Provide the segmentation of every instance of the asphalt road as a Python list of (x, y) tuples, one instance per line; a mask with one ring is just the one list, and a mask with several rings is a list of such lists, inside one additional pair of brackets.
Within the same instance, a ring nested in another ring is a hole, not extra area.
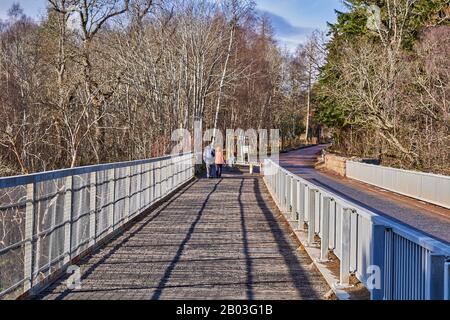
[(320, 151), (325, 148), (325, 144), (295, 151), (280, 155), (280, 163), (283, 167), (299, 176), (336, 194), (344, 198), (370, 210), (382, 216), (388, 217), (396, 221), (409, 226), (426, 234), (431, 237), (450, 244), (450, 210), (433, 205), (372, 186), (350, 179), (338, 176), (326, 171), (313, 169)]

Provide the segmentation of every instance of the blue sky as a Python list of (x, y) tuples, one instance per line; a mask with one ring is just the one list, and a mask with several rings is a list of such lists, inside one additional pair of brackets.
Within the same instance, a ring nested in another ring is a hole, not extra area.
[(8, 10), (12, 5), (14, 3), (19, 3), (24, 10), (27, 15), (36, 18), (41, 14), (45, 13), (45, 7), (48, 0), (0, 0), (0, 19), (5, 19)]
[[(257, 4), (257, 8), (271, 17), (276, 34), (277, 40), (282, 47), (286, 46), (289, 50), (293, 50), (299, 43), (303, 42), (314, 29), (318, 29), (325, 30), (327, 21), (334, 22), (336, 19), (334, 9), (343, 9), (342, 0), (255, 0)], [(14, 2), (18, 2), (23, 7), (26, 14), (36, 19), (45, 12), (46, 0), (0, 0), (0, 19), (4, 19), (8, 10)]]
[(292, 51), (301, 43), (305, 40), (312, 31), (316, 29), (322, 30), (326, 30), (327, 26), (327, 22), (336, 22), (335, 9), (342, 10), (343, 8), (342, 0), (255, 0), (259, 10), (267, 14), (271, 17), (278, 41), (281, 46), (286, 47)]

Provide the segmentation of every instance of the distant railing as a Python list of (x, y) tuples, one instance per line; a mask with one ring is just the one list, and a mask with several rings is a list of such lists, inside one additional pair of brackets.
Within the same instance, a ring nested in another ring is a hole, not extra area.
[(0, 298), (14, 298), (25, 292), (37, 292), (51, 276), (67, 267), (71, 260), (75, 258), (115, 231), (126, 223), (194, 177), (193, 154), (185, 154), (173, 157), (169, 156), (145, 160), (99, 165), (54, 171), (16, 177), (0, 178)]
[(350, 161), (346, 161), (346, 173), (347, 177), (367, 183), (388, 190), (450, 209), (450, 177), (446, 176), (426, 173), (414, 171), (410, 171), (393, 168)]
[(275, 201), (287, 219), (294, 222), (294, 226), (298, 231), (307, 229), (308, 245), (315, 245), (316, 235), (320, 237), (321, 260), (327, 261), (330, 249), (340, 260), (340, 286), (349, 286), (351, 274), (355, 275), (369, 290), (373, 300), (403, 300), (450, 299), (450, 246), (405, 226), (378, 215), (291, 173), (270, 160), (266, 160), (264, 166), (265, 181)]

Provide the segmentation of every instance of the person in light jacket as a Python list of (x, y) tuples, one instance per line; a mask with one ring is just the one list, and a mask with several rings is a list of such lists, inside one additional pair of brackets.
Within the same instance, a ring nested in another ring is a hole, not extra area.
[(217, 178), (221, 178), (223, 167), (223, 166), (225, 163), (222, 147), (218, 147), (216, 151), (215, 157), (216, 175)]
[(204, 150), (203, 155), (203, 159), (206, 165), (207, 173), (207, 177), (208, 179), (213, 178), (214, 171), (215, 157), (215, 151), (212, 145), (213, 144), (209, 144)]

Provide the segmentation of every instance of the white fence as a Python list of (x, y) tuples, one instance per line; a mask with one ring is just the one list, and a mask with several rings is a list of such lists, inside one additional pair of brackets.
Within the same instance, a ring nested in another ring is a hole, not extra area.
[(423, 234), (378, 215), (291, 173), (270, 160), (266, 160), (264, 167), (265, 181), (277, 204), (288, 220), (296, 222), (298, 231), (307, 229), (309, 245), (315, 244), (316, 235), (320, 236), (321, 259), (326, 261), (330, 249), (340, 260), (340, 285), (345, 286), (349, 284), (350, 275), (354, 274), (369, 290), (373, 300), (406, 300), (449, 299), (449, 277), (450, 247)]
[(69, 262), (134, 218), (158, 201), (171, 193), (194, 176), (193, 154), (186, 154), (172, 157), (170, 156), (145, 160), (68, 169), (16, 177), (0, 178), (0, 298), (13, 298), (27, 291), (37, 292), (48, 278), (67, 267)]
[(450, 177), (441, 175), (430, 174), (421, 172), (403, 170), (399, 169), (350, 161), (346, 161), (346, 173), (347, 177), (367, 183), (388, 190), (450, 209)]

